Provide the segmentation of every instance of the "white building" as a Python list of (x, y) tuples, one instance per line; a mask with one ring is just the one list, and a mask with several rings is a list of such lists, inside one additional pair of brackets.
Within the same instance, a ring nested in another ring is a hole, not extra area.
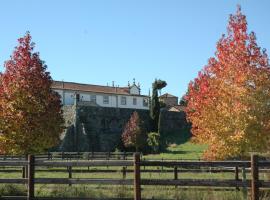
[(53, 81), (52, 89), (60, 94), (63, 105), (73, 105), (76, 94), (78, 99), (82, 103), (89, 103), (92, 105), (104, 107), (126, 108), (139, 109), (149, 109), (149, 96), (143, 95), (140, 94), (140, 87), (138, 83), (136, 86), (135, 82), (131, 85), (128, 84), (128, 87), (106, 86), (94, 85), (77, 83), (69, 82), (57, 81)]

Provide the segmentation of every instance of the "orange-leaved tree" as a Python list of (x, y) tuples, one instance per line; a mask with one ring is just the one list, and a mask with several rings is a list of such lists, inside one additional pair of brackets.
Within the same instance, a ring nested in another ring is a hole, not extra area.
[(47, 67), (39, 57), (39, 53), (33, 53), (34, 43), (31, 43), (31, 37), (28, 31), (23, 38), (18, 39), (19, 44), (15, 49), (10, 59), (6, 61), (4, 65), (5, 71), (0, 74), (0, 153), (13, 154), (17, 154), (40, 153), (58, 144), (60, 135), (63, 127), (63, 120), (61, 106), (60, 96), (51, 89), (52, 79), (49, 72), (45, 71)]
[(135, 110), (131, 116), (129, 120), (126, 124), (124, 128), (124, 130), (122, 134), (122, 140), (124, 144), (125, 147), (135, 147), (136, 151), (143, 150), (143, 149), (146, 145), (147, 141), (147, 135), (142, 122), (140, 118), (138, 113)]
[(217, 50), (214, 57), (210, 58), (208, 64), (199, 73), (197, 78), (189, 84), (189, 92), (186, 98), (187, 102), (187, 106), (186, 110), (188, 119), (192, 124), (192, 132), (195, 141), (208, 144), (208, 148), (204, 154), (204, 158), (211, 160), (223, 159), (246, 156), (250, 152), (265, 152), (269, 146), (270, 128), (270, 70), (268, 61), (268, 57), (265, 50), (261, 50), (257, 44), (255, 34), (252, 32), (248, 35), (246, 18), (241, 12), (240, 6), (235, 15), (230, 15), (227, 35), (223, 35), (217, 44)]

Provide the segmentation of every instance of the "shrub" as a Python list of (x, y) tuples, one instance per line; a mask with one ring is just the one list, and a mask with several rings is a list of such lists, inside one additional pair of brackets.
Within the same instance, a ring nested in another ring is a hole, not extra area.
[(148, 145), (151, 149), (153, 153), (158, 153), (160, 149), (160, 134), (156, 132), (151, 132), (148, 134), (147, 143)]

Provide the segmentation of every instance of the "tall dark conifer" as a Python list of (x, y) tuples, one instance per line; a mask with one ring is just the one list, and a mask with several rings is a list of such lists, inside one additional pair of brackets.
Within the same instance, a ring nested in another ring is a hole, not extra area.
[(152, 94), (150, 110), (150, 115), (152, 122), (152, 131), (154, 132), (158, 132), (158, 127), (160, 111), (160, 104), (158, 94), (158, 90), (160, 90), (165, 87), (166, 87), (167, 83), (166, 82), (159, 79), (159, 80), (156, 79), (154, 83), (152, 85)]

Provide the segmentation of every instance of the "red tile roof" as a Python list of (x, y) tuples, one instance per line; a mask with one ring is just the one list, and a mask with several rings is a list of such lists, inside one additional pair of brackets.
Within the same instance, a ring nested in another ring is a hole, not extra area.
[(159, 97), (164, 98), (177, 97), (168, 93), (166, 93), (164, 94)]
[(176, 111), (180, 112), (181, 111), (185, 111), (185, 106), (180, 105), (176, 105), (171, 107), (167, 110), (172, 111)]
[[(86, 84), (70, 82), (57, 81), (53, 81), (52, 89), (69, 90), (75, 91), (90, 92), (100, 93), (111, 94), (118, 94), (127, 95), (131, 95), (129, 92), (129, 88), (127, 87), (120, 87), (102, 86), (98, 85)], [(138, 95), (141, 96), (145, 96), (143, 95)], [(137, 96), (136, 94), (135, 96)]]

